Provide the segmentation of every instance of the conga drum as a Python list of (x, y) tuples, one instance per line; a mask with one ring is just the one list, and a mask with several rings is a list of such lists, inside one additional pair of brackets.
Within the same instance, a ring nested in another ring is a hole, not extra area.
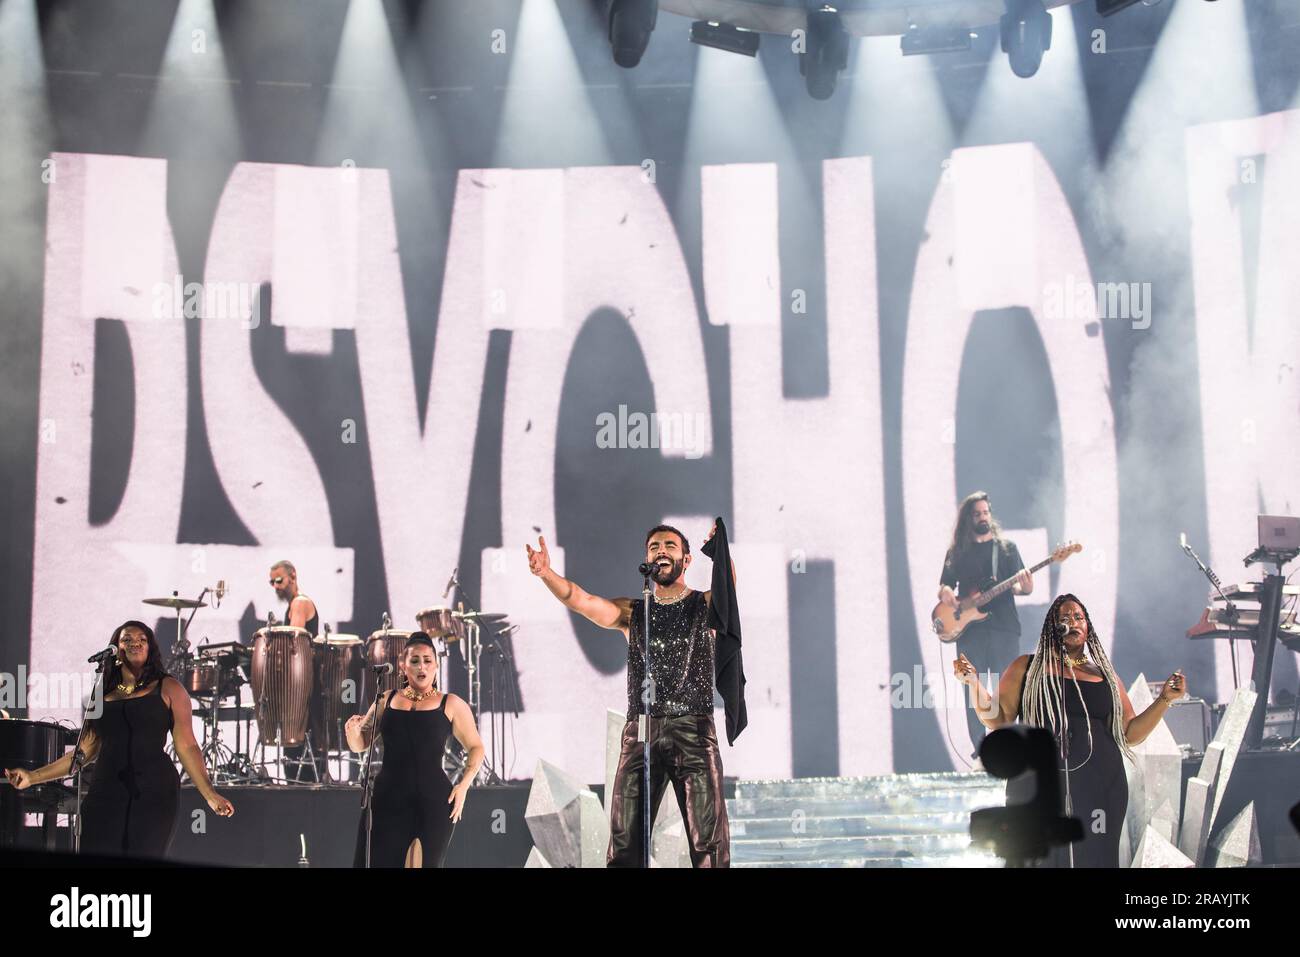
[(316, 691), (312, 709), (311, 722), (313, 743), (318, 750), (333, 751), (349, 750), (342, 730), (345, 720), (358, 712), (362, 690), (362, 640), (358, 635), (336, 633), (313, 638), (313, 656), (315, 660)]
[(423, 609), (417, 613), (416, 619), (421, 629), (431, 638), (441, 639), (448, 644), (454, 643), (464, 637), (464, 624), (454, 613), (452, 609), (440, 605)]
[(313, 679), (313, 659), (310, 633), (305, 629), (289, 626), (261, 628), (255, 633), (251, 667), (251, 681), (254, 698), (255, 717), (262, 743), (282, 746), (295, 746), (303, 743), (308, 729)]
[[(365, 660), (366, 670), (365, 677), (366, 695), (364, 700), (366, 709), (384, 692), (400, 688), (403, 683), (400, 667), (401, 655), (406, 643), (413, 633), (409, 631), (397, 631), (389, 629), (371, 633), (366, 640)], [(378, 676), (378, 684), (372, 668), (391, 662), (393, 669), (391, 674)]]

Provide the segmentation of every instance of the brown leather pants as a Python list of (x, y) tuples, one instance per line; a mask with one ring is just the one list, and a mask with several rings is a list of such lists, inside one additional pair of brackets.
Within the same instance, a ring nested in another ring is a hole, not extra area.
[[(656, 818), (667, 784), (671, 782), (685, 822), (693, 867), (730, 867), (729, 829), (723, 787), (723, 773), (712, 715), (650, 717), (651, 759), (651, 797), (652, 819)], [(643, 862), (643, 785), (644, 743), (637, 740), (637, 721), (634, 716), (623, 729), (620, 755), (611, 797), (610, 841), (606, 864), (611, 867), (640, 867)]]

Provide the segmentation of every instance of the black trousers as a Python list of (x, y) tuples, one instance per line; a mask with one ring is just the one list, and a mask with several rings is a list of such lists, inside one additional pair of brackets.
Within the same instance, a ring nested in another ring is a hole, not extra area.
[[(999, 682), (1002, 674), (1019, 654), (1019, 633), (1015, 632), (994, 630), (981, 621), (968, 626), (956, 643), (958, 653), (965, 655), (979, 673), (981, 681), (989, 691), (996, 703)], [(974, 695), (970, 690), (963, 687), (966, 698), (966, 718), (973, 751), (976, 756), (987, 730), (979, 719)]]
[[(712, 715), (686, 715), (649, 718), (651, 746), (651, 803), (652, 827), (667, 786), (670, 782), (684, 819), (693, 867), (730, 867), (730, 838), (723, 787), (723, 773)], [(644, 743), (637, 740), (638, 721), (635, 716), (625, 724), (611, 798), (610, 842), (607, 854), (608, 867), (638, 867), (643, 865), (644, 841), (643, 771), (644, 765)]]

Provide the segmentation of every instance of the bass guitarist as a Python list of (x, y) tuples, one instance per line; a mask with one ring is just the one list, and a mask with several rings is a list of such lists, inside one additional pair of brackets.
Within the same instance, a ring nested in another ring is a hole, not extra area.
[[(1015, 543), (1001, 538), (1001, 527), (992, 514), (987, 493), (975, 490), (960, 505), (952, 539), (945, 558), (938, 597), (941, 603), (955, 609), (959, 600), (975, 596), (999, 581), (1015, 575), (1016, 580), (1012, 588), (990, 601), (982, 609), (989, 617), (969, 623), (956, 641), (958, 654), (963, 656), (983, 675), (995, 665), (1001, 667), (1019, 655), (1020, 623), (1013, 595), (1029, 595), (1033, 589), (1033, 578), (1025, 568)], [(985, 731), (976, 710), (976, 700), (968, 696), (966, 715), (973, 750), (972, 757), (976, 759)]]

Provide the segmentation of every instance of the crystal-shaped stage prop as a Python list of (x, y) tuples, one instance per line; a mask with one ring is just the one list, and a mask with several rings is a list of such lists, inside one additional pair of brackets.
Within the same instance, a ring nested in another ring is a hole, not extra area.
[(1168, 840), (1154, 827), (1147, 827), (1135, 853), (1132, 866), (1139, 868), (1190, 868), (1195, 866), (1193, 861), (1184, 854)]
[[(1145, 741), (1133, 748), (1135, 760), (1132, 764), (1125, 763), (1129, 787), (1129, 801), (1120, 848), (1120, 866), (1139, 866), (1139, 850), (1148, 830), (1153, 827), (1166, 844), (1173, 844), (1179, 832), (1179, 810), (1181, 806), (1182, 752), (1171, 731), (1162, 718)], [(1129, 697), (1135, 713), (1140, 714), (1148, 708), (1154, 700), (1144, 674), (1140, 674), (1129, 686)]]
[(1219, 833), (1212, 842), (1206, 856), (1206, 866), (1223, 868), (1257, 866), (1262, 863), (1262, 854), (1254, 801), (1250, 801)]
[(1219, 785), (1214, 796), (1209, 825), (1212, 831), (1238, 755), (1242, 747), (1251, 715), (1258, 695), (1250, 681), (1245, 686), (1236, 690), (1215, 733), (1214, 742), (1222, 745), (1223, 750), (1218, 773)]
[(546, 867), (604, 867), (609, 834), (608, 822), (596, 794), (575, 779), (544, 760), (538, 760), (524, 815), (535, 845)]

